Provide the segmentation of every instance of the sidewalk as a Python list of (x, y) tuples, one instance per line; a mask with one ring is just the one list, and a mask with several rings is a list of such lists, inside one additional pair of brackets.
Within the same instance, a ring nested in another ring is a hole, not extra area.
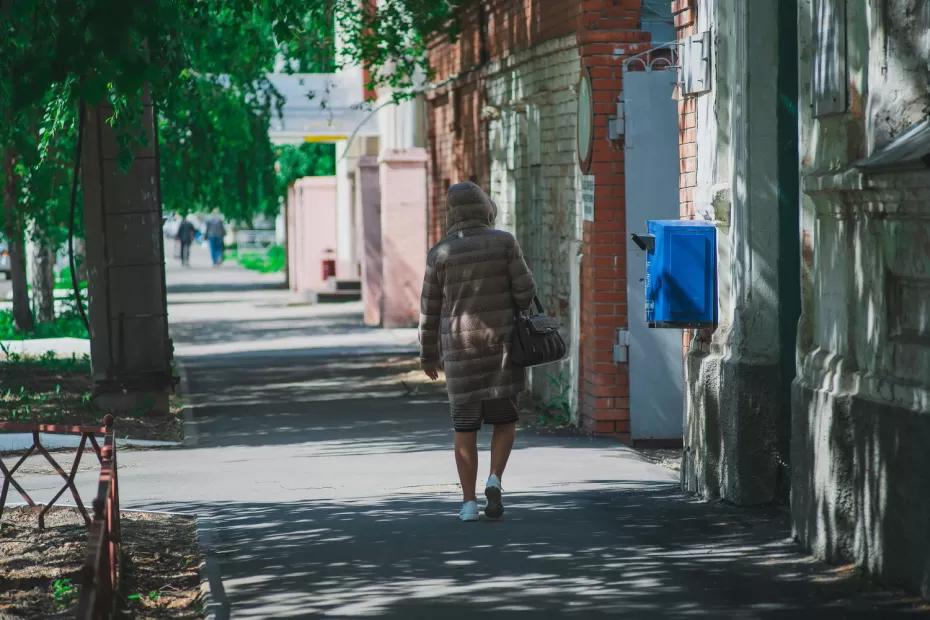
[[(362, 327), (358, 306), (290, 306), (279, 280), (228, 267), (169, 271), (170, 309), (178, 353), (188, 371), (200, 441), (198, 448), (160, 451), (126, 451), (120, 456), (122, 506), (196, 513), (216, 523), (218, 568), (235, 618), (313, 617), (317, 615), (413, 618), (474, 618), (488, 615), (542, 618), (586, 618), (625, 613), (631, 617), (886, 617), (908, 607), (883, 592), (863, 593), (855, 575), (814, 562), (791, 545), (785, 514), (772, 510), (744, 510), (693, 501), (678, 494), (677, 476), (611, 440), (522, 432), (504, 480), (507, 513), (502, 521), (461, 524), (455, 520), (459, 500), (446, 404), (436, 390), (404, 396), (415, 338), (408, 329), (387, 333)], [(482, 475), (487, 473), (487, 432), (482, 437)], [(55, 488), (55, 480), (31, 478), (29, 484)]]

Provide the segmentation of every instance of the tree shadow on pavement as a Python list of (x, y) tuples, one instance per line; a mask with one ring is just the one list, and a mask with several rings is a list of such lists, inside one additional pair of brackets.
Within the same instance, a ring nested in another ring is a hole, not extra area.
[(197, 342), (198, 346), (239, 341), (256, 341), (274, 338), (283, 338), (297, 334), (311, 334), (320, 336), (348, 334), (364, 330), (373, 331), (377, 328), (366, 328), (357, 314), (353, 313), (301, 317), (290, 317), (267, 319), (259, 319), (252, 317), (239, 320), (215, 320), (207, 322), (172, 322), (171, 331), (172, 337), (179, 342)]
[(632, 617), (882, 617), (918, 611), (913, 600), (873, 589), (852, 570), (831, 568), (813, 560), (788, 539), (787, 515), (775, 509), (737, 509), (721, 504), (700, 503), (681, 496), (675, 485), (618, 481), (599, 490), (510, 495), (504, 520), (462, 524), (454, 518), (458, 505), (453, 499), (432, 495), (293, 503), (165, 504), (158, 508), (210, 516), (218, 523), (218, 557), (234, 617), (363, 616), (410, 618), (470, 618), (482, 614), (530, 617), (593, 617), (622, 614)]
[[(408, 355), (366, 355), (362, 356), (335, 356), (324, 359), (292, 361), (286, 358), (269, 358), (263, 366), (244, 366), (231, 359), (221, 365), (214, 357), (207, 362), (211, 372), (191, 372), (191, 386), (201, 447), (274, 446), (289, 444), (312, 444), (314, 456), (338, 456), (447, 450), (453, 440), (444, 383), (420, 379), (418, 358)], [(521, 432), (519, 448), (558, 445), (566, 448), (599, 446), (620, 449), (616, 441), (604, 438), (543, 434), (531, 431)], [(185, 364), (195, 370), (199, 364)]]

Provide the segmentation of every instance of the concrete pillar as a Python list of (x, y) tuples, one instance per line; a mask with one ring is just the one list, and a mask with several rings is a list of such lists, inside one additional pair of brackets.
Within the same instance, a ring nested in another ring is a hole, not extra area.
[(360, 249), (362, 297), (364, 308), (364, 324), (371, 326), (380, 326), (382, 318), (382, 256), (381, 223), (381, 200), (379, 180), (379, 166), (377, 156), (364, 156), (359, 159), (356, 175), (356, 200), (357, 244)]
[[(684, 490), (745, 505), (783, 500), (787, 495), (789, 397), (788, 384), (783, 380), (779, 266), (783, 260), (780, 239), (778, 99), (777, 72), (762, 75), (749, 69), (757, 65), (778, 68), (778, 4), (724, 0), (682, 7), (676, 23), (685, 24), (684, 16), (697, 21), (680, 28), (681, 38), (708, 30), (713, 31), (713, 84), (710, 92), (686, 96), (680, 107), (682, 127), (689, 116), (696, 119), (696, 128), (682, 132), (682, 153), (687, 153), (696, 172), (691, 186), (682, 187), (682, 216), (714, 219), (717, 225), (719, 325), (715, 331), (698, 331), (690, 344), (686, 360), (686, 421), (682, 479)], [(684, 143), (689, 134), (694, 143)]]
[(354, 208), (352, 192), (352, 180), (350, 176), (353, 162), (346, 152), (346, 142), (337, 142), (336, 153), (336, 193), (337, 215), (337, 241), (336, 245), (337, 259), (337, 278), (353, 280), (358, 277), (358, 264), (355, 243)]
[(336, 264), (337, 256), (337, 182), (335, 176), (321, 177), (306, 177), (294, 182), (294, 203), (288, 208), (289, 228), (292, 232), (291, 243), (291, 290), (312, 299), (316, 293), (326, 290), (328, 286), (324, 272), (324, 263)]
[(116, 134), (106, 121), (114, 111), (107, 105), (87, 109), (82, 158), (82, 175), (92, 363), (97, 405), (108, 412), (168, 414), (168, 391), (172, 385), (171, 369), (172, 347), (168, 333), (159, 167), (153, 108), (150, 97), (145, 96), (141, 118), (147, 145), (136, 149), (129, 171), (119, 170)]
[(427, 152), (420, 148), (405, 149), (385, 149), (380, 155), (381, 223), (383, 287), (382, 322), (384, 327), (401, 327), (417, 325), (419, 318), (419, 304), (427, 250), (426, 224), (427, 208)]

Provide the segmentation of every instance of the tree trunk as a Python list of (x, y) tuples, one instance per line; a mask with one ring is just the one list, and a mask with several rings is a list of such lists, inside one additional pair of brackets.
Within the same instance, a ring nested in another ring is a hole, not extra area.
[(33, 244), (32, 263), (32, 281), (33, 301), (36, 317), (39, 322), (51, 322), (55, 320), (54, 303), (54, 285), (55, 281), (54, 268), (56, 251), (49, 242), (43, 241), (41, 233), (36, 235), (36, 239)]
[[(82, 157), (82, 186), (95, 189), (84, 194), (84, 225), (88, 283), (91, 361), (95, 384), (95, 405), (116, 415), (143, 412), (156, 415), (168, 415), (168, 394), (173, 384), (171, 364), (172, 345), (168, 332), (159, 166), (154, 106), (148, 93), (144, 97), (139, 125), (148, 138), (147, 146), (138, 147), (129, 171), (113, 174), (112, 165), (116, 163), (115, 154), (104, 146), (116, 140), (116, 132), (106, 121), (112, 113), (106, 106), (91, 107), (87, 111)], [(133, 217), (127, 217), (124, 205), (132, 204)]]
[(77, 279), (78, 283), (84, 282), (86, 283), (88, 279), (86, 255), (86, 249), (84, 239), (79, 237), (75, 237), (73, 243), (74, 254), (76, 267)]
[(22, 218), (18, 217), (16, 206), (16, 182), (14, 170), (14, 156), (11, 150), (4, 155), (4, 235), (8, 244), (10, 260), (13, 300), (13, 317), (16, 328), (21, 331), (32, 331), (34, 324), (29, 301), (26, 268), (26, 259), (24, 235)]

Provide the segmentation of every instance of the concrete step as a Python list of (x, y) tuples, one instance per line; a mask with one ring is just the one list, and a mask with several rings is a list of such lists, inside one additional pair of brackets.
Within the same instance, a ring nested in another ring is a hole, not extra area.
[(348, 291), (357, 292), (361, 291), (361, 282), (358, 280), (351, 280), (330, 278), (327, 283), (331, 291)]
[(343, 290), (334, 290), (332, 291), (322, 291), (315, 293), (313, 303), (323, 304), (334, 303), (339, 303), (357, 301), (361, 300), (361, 291)]

